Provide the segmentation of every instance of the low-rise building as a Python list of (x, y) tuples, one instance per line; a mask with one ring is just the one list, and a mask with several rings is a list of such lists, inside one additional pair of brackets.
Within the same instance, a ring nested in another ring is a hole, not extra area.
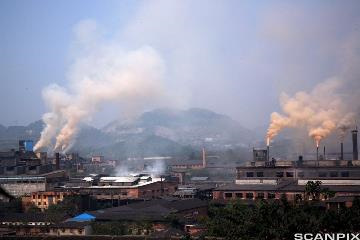
[(31, 193), (30, 198), (31, 203), (42, 210), (48, 209), (50, 205), (55, 205), (62, 201), (67, 196), (74, 195), (74, 194), (70, 192), (60, 191), (37, 191), (39, 192), (35, 192)]
[[(271, 159), (269, 162), (266, 157), (267, 152), (263, 152), (259, 161), (259, 155), (254, 153), (254, 160), (245, 164), (246, 165), (237, 168), (237, 175), (235, 183), (225, 185), (218, 187), (213, 190), (213, 199), (227, 200), (240, 199), (246, 200), (265, 199), (276, 199), (285, 198), (290, 201), (296, 201), (310, 198), (305, 191), (306, 184), (311, 181), (313, 182), (320, 181), (322, 189), (326, 189), (334, 194), (335, 199), (350, 196), (360, 196), (360, 160), (303, 160), (301, 155), (297, 161), (287, 161)], [(320, 200), (330, 200), (328, 194), (320, 194)], [(258, 153), (258, 150), (253, 151)]]
[(164, 178), (153, 178), (149, 176), (141, 175), (137, 176), (115, 177), (99, 177), (98, 179), (90, 177), (85, 177), (80, 185), (72, 182), (68, 183), (60, 188), (64, 191), (69, 191), (82, 194), (87, 194), (92, 196), (98, 200), (107, 200), (113, 202), (120, 201), (126, 199), (151, 199), (166, 196), (171, 196), (175, 191), (177, 187), (177, 182), (169, 181)]
[(61, 223), (50, 225), (48, 235), (53, 236), (86, 236), (91, 235), (92, 231), (91, 225), (90, 222), (80, 222), (70, 221), (66, 221)]
[(58, 186), (65, 182), (68, 178), (67, 173), (63, 170), (57, 170), (59, 171), (54, 171), (39, 175), (28, 175), (8, 176), (4, 176), (0, 177), (0, 184), (4, 190), (8, 192), (11, 195), (15, 197), (20, 197), (25, 195), (29, 195), (33, 192), (45, 191), (52, 190), (53, 188)]
[(157, 232), (162, 232), (171, 227), (171, 219), (177, 219), (184, 230), (185, 230), (185, 226), (193, 226), (197, 225), (200, 218), (206, 216), (207, 216), (208, 202), (197, 199), (182, 200), (174, 199), (153, 199), (155, 200), (143, 201), (122, 206), (87, 212), (88, 215), (94, 217), (91, 219), (97, 223), (108, 223), (115, 222), (124, 224), (126, 226), (128, 234), (141, 235), (148, 235)]

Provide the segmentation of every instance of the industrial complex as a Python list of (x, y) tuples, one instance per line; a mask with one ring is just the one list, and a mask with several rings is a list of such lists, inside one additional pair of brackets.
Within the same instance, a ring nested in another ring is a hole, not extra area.
[[(0, 153), (0, 201), (10, 202), (20, 198), (23, 208), (23, 213), (9, 214), (0, 214), (0, 233), (4, 235), (89, 235), (93, 233), (93, 224), (113, 221), (126, 223), (130, 233), (143, 235), (156, 234), (169, 230), (168, 217), (175, 214), (179, 219), (182, 231), (169, 231), (177, 236), (184, 234), (198, 235), (206, 229), (199, 221), (199, 217), (206, 216), (209, 203), (224, 204), (231, 201), (242, 201), (246, 204), (253, 204), (258, 200), (267, 201), (286, 200), (292, 203), (317, 200), (326, 208), (352, 207), (353, 200), (360, 196), (360, 161), (358, 157), (357, 128), (351, 132), (352, 146), (352, 159), (344, 159), (343, 143), (341, 143), (337, 159), (327, 159), (325, 151), (323, 155), (317, 154), (315, 159), (304, 159), (303, 155), (293, 160), (283, 160), (271, 155), (271, 146), (264, 149), (253, 148), (253, 160), (229, 169), (234, 172), (234, 178), (230, 181), (205, 175), (202, 171), (229, 171), (228, 167), (214, 165), (209, 163), (205, 148), (201, 150), (201, 159), (167, 163), (164, 172), (156, 173), (147, 171), (150, 163), (143, 163), (138, 172), (128, 172), (120, 176), (114, 171), (125, 161), (108, 160), (100, 154), (87, 159), (75, 153), (69, 154), (34, 152), (31, 141), (19, 141), (19, 149)], [(78, 216), (64, 216), (60, 222), (43, 217), (45, 213), (62, 202), (74, 197), (80, 199), (79, 207), (83, 213)], [(309, 194), (307, 187), (309, 182), (317, 183), (323, 191), (318, 196)], [(139, 217), (150, 224), (146, 230), (138, 225)], [(146, 161), (163, 161), (171, 158), (147, 158)], [(29, 209), (39, 209), (36, 216)]]

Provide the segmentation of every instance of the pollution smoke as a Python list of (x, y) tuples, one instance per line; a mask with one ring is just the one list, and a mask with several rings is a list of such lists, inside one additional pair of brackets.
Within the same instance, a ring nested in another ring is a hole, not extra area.
[(282, 114), (275, 112), (271, 114), (271, 121), (267, 133), (268, 142), (269, 141), (274, 138), (283, 128), (292, 127), (305, 127), (308, 131), (308, 135), (313, 138), (317, 146), (318, 146), (321, 140), (326, 137), (340, 125), (347, 125), (348, 119), (353, 114), (349, 113), (345, 113), (346, 109), (344, 101), (338, 91), (341, 87), (342, 83), (338, 78), (331, 78), (319, 84), (309, 93), (302, 91), (296, 93), (293, 97), (283, 94), (281, 98), (281, 107), (284, 113)]
[(43, 90), (43, 97), (50, 111), (42, 116), (45, 126), (41, 134), (41, 137), (35, 146), (35, 150), (45, 147), (50, 148), (55, 140), (54, 150), (66, 152), (72, 147), (75, 137), (79, 130), (80, 123), (89, 120), (99, 109), (105, 102), (118, 102), (125, 106), (126, 110), (138, 112), (144, 110), (143, 107), (158, 103), (165, 95), (163, 78), (165, 68), (162, 60), (158, 53), (152, 47), (146, 46), (131, 51), (123, 49), (117, 42), (105, 42), (100, 40), (96, 33), (96, 25), (92, 22), (81, 23), (76, 29), (80, 43), (84, 45), (75, 59), (68, 76), (69, 80), (69, 86), (64, 88), (54, 84), (47, 87)]
[(128, 161), (124, 164), (121, 165), (115, 169), (115, 175), (118, 176), (128, 176), (141, 173), (145, 173), (149, 174), (153, 177), (157, 177), (165, 173), (166, 169), (166, 165), (164, 161), (162, 160), (154, 160), (151, 164), (147, 164), (145, 169), (139, 169), (139, 162), (135, 161), (137, 162)]
[(340, 141), (343, 142), (346, 134), (354, 124), (355, 120), (355, 114), (353, 113), (348, 113), (341, 119), (337, 126), (337, 127), (339, 134)]

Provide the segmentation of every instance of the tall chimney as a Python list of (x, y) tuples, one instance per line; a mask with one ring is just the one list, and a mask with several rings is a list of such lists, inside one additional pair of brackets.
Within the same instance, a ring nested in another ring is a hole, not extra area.
[(55, 154), (56, 158), (55, 166), (56, 170), (60, 170), (60, 155), (58, 152)]
[(269, 161), (270, 155), (269, 149), (269, 145), (267, 145), (267, 161)]
[(352, 134), (353, 150), (353, 160), (358, 160), (358, 150), (357, 135), (358, 131), (357, 129), (357, 125), (355, 129), (356, 130), (352, 130)]
[(340, 160), (344, 160), (344, 156), (343, 153), (344, 155), (343, 150), (343, 142), (341, 142), (340, 146), (341, 144), (341, 149)]
[(319, 163), (318, 164), (319, 159), (319, 146), (317, 146), (316, 150), (316, 154), (317, 166)]
[(323, 159), (326, 160), (326, 149), (324, 144), (323, 153)]
[(205, 148), (202, 148), (202, 156), (203, 168), (206, 168), (206, 155)]

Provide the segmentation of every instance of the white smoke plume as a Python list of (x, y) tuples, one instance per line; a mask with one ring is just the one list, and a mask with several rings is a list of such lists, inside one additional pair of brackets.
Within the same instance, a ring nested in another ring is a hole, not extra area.
[(267, 138), (268, 142), (276, 136), (283, 128), (290, 127), (305, 127), (308, 131), (308, 135), (313, 138), (317, 145), (318, 145), (321, 140), (326, 137), (339, 126), (342, 122), (346, 123), (352, 114), (346, 112), (346, 105), (343, 98), (338, 92), (342, 85), (342, 82), (336, 78), (332, 78), (319, 84), (309, 93), (301, 91), (301, 92), (296, 93), (292, 98), (285, 94), (281, 98), (281, 106), (284, 113), (283, 115), (275, 112), (271, 114), (271, 122), (267, 134)]
[(138, 112), (143, 110), (143, 107), (158, 103), (165, 96), (164, 85), (164, 64), (160, 56), (153, 48), (146, 46), (130, 51), (125, 50), (117, 42), (107, 42), (99, 40), (96, 30), (96, 25), (92, 22), (85, 22), (77, 26), (76, 31), (79, 44), (83, 45), (79, 52), (82, 53), (75, 60), (71, 68), (68, 76), (69, 80), (69, 84), (68, 88), (62, 88), (55, 84), (48, 87), (43, 90), (43, 97), (50, 111), (44, 114), (43, 119), (46, 125), (41, 134), (41, 137), (35, 146), (35, 150), (45, 147), (50, 147), (55, 138), (56, 140), (54, 150), (59, 150), (65, 152), (71, 148), (76, 135), (79, 130), (79, 124), (84, 121), (89, 120), (98, 110), (101, 105), (112, 100), (126, 106), (126, 110)]
[(164, 161), (162, 160), (154, 160), (151, 164), (147, 163), (148, 164), (143, 164), (146, 162), (142, 161), (141, 162), (145, 168), (141, 169), (139, 168), (140, 164), (137, 162), (141, 160), (136, 160), (136, 162), (128, 161), (124, 164), (123, 164), (116, 168), (115, 175), (118, 176), (126, 176), (135, 175), (141, 173), (145, 173), (150, 175), (153, 177), (158, 177), (165, 173), (166, 169), (166, 165)]

